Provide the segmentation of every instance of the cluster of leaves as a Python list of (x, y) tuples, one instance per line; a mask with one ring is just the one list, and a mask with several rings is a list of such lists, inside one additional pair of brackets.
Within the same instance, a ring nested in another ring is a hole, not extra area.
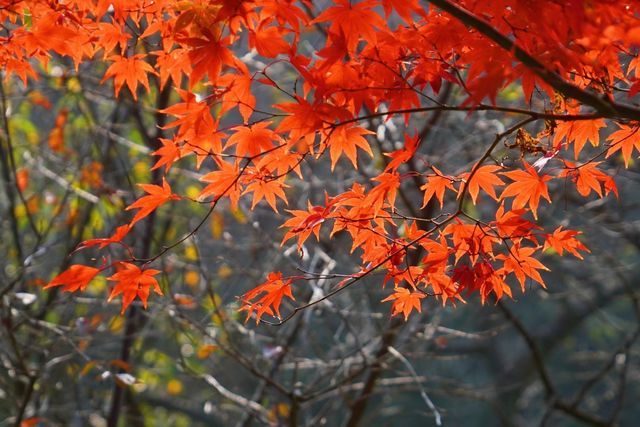
[[(391, 282), (392, 313), (407, 316), (427, 297), (453, 303), (474, 292), (483, 300), (512, 295), (511, 286), (535, 282), (544, 287), (540, 255), (548, 249), (581, 257), (587, 248), (578, 238), (579, 232), (561, 227), (546, 231), (536, 224), (543, 200), (551, 204), (554, 182), (572, 183), (581, 197), (618, 195), (614, 179), (599, 168), (601, 158), (621, 153), (626, 167), (640, 148), (640, 110), (616, 100), (615, 91), (638, 92), (638, 59), (634, 53), (640, 38), (637, 5), (625, 2), (547, 1), (515, 2), (508, 0), (494, 2), (391, 0), (337, 1), (317, 12), (310, 1), (271, 0), (215, 1), (140, 0), (44, 2), (36, 0), (13, 0), (0, 5), (0, 20), (9, 34), (0, 38), (0, 62), (7, 80), (16, 76), (26, 84), (37, 77), (35, 67), (46, 67), (53, 54), (69, 58), (77, 68), (90, 61), (104, 64), (102, 82), (113, 81), (115, 96), (142, 102), (157, 81), (158, 90), (169, 90), (175, 102), (158, 112), (173, 120), (162, 127), (173, 135), (159, 141), (154, 168), (164, 173), (163, 181), (140, 185), (146, 194), (126, 208), (137, 212), (109, 238), (91, 239), (79, 245), (82, 250), (100, 250), (111, 245), (121, 245), (121, 255), (98, 266), (74, 264), (47, 283), (71, 292), (84, 290), (98, 274), (115, 271), (107, 278), (115, 283), (109, 298), (121, 295), (123, 312), (138, 297), (145, 306), (151, 289), (162, 294), (151, 265), (175, 243), (151, 258), (139, 258), (125, 242), (130, 230), (163, 205), (180, 201), (207, 204), (212, 213), (223, 199), (236, 207), (241, 198), (250, 198), (252, 209), (262, 203), (277, 212), (288, 203), (287, 180), (308, 179), (300, 165), (328, 157), (332, 169), (340, 162), (359, 168), (368, 156), (383, 159), (385, 167), (336, 195), (325, 195), (323, 204), (308, 203), (307, 210), (287, 210), (284, 241), (295, 239), (300, 250), (312, 234), (319, 239), (326, 224), (329, 238), (340, 232), (350, 237), (353, 251), (360, 257), (360, 269), (345, 274), (332, 292), (337, 292), (373, 273), (384, 273), (383, 283)], [(420, 133), (409, 133), (395, 151), (382, 152), (377, 133), (366, 124), (374, 119), (410, 118), (427, 112), (452, 111), (500, 111), (522, 119), (498, 135), (478, 160), (460, 170), (447, 172), (452, 166), (431, 164), (416, 153), (428, 142)], [(244, 310), (259, 322), (265, 314), (283, 320), (280, 311), (284, 297), (294, 302), (295, 286), (309, 277), (276, 272), (242, 298)], [(187, 162), (194, 157), (196, 168), (208, 171), (200, 176), (202, 187), (196, 198), (174, 193), (169, 183), (174, 165)], [(512, 136), (522, 159), (519, 165), (505, 166), (492, 155), (499, 144)], [(516, 82), (531, 109), (520, 109), (498, 104), (499, 93)], [(407, 185), (418, 180), (423, 206), (400, 208), (398, 200)], [(258, 108), (255, 93), (267, 89), (288, 99), (267, 109)], [(461, 105), (448, 105), (437, 99), (446, 86), (456, 86), (467, 98)], [(325, 32), (325, 45), (310, 53), (303, 42), (311, 31)], [(471, 213), (473, 204), (495, 210), (490, 220)], [(271, 71), (277, 66), (295, 74), (295, 80), (286, 82)], [(404, 22), (393, 29), (386, 23), (392, 13)], [(615, 128), (603, 142), (599, 133)], [(64, 126), (64, 115), (56, 122), (56, 130)], [(267, 64), (250, 59), (259, 55)]]

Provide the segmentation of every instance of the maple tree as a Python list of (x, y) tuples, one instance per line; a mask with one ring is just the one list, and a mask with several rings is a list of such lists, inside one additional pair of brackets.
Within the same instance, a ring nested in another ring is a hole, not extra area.
[[(56, 79), (73, 94), (87, 91), (82, 74), (91, 75), (94, 85), (106, 86), (116, 106), (112, 115), (121, 121), (120, 104), (142, 105), (149, 111), (134, 118), (146, 132), (138, 136), (141, 142), (119, 141), (154, 158), (145, 179), (126, 194), (102, 184), (95, 163), (82, 168), (82, 186), (112, 200), (120, 222), (98, 236), (80, 232), (70, 254), (86, 257), (86, 262), (69, 264), (44, 280), (45, 288), (80, 293), (104, 278), (113, 285), (106, 299), (121, 298), (121, 313), (134, 309), (136, 299), (147, 309), (151, 290), (188, 306), (192, 298), (172, 293), (160, 277), (172, 271), (164, 262), (208, 222), (214, 230), (220, 210), (271, 210), (282, 227), (282, 246), (291, 245), (303, 257), (312, 243), (345, 238), (356, 267), (336, 273), (298, 269), (268, 272), (239, 298), (239, 310), (254, 322), (281, 326), (305, 311), (376, 277), (391, 315), (407, 320), (431, 299), (443, 305), (461, 305), (478, 295), (481, 302), (495, 303), (533, 286), (547, 287), (544, 255), (583, 257), (591, 251), (578, 230), (544, 214), (545, 208), (568, 197), (620, 198), (612, 166), (618, 159), (628, 169), (640, 148), (640, 110), (634, 102), (639, 83), (640, 10), (637, 2), (469, 1), (335, 0), (319, 8), (309, 0), (193, 1), (162, 0), (78, 1), (4, 0), (0, 5), (0, 59), (4, 82), (29, 88), (43, 80)], [(426, 151), (449, 150), (448, 146), (429, 148), (434, 127), (427, 119), (450, 113), (466, 122), (487, 113), (498, 115), (502, 127), (469, 158), (440, 161)], [(16, 204), (26, 205), (25, 219), (39, 237), (41, 232), (25, 201), (29, 166), (20, 169), (11, 153), (9, 121), (5, 115), (4, 181), (11, 206), (12, 235), (20, 249)], [(136, 242), (135, 229), (158, 227), (158, 213), (187, 207), (205, 208), (181, 237), (167, 232), (158, 245)], [(56, 110), (46, 149), (62, 158), (72, 159), (80, 151), (65, 144), (74, 116), (66, 107)], [(341, 169), (357, 172), (335, 189), (312, 193), (297, 190), (294, 184), (312, 180), (315, 170), (325, 167), (327, 176)], [(75, 115), (101, 129), (111, 141), (122, 137), (115, 126), (100, 128), (101, 109), (81, 101)], [(52, 110), (47, 95), (35, 90), (29, 93), (32, 104)], [(357, 400), (349, 426), (358, 423), (367, 399)], [(69, 185), (67, 191), (92, 200), (93, 192)], [(118, 410), (113, 410), (110, 425), (118, 421)], [(516, 104), (504, 94), (516, 91)], [(276, 101), (263, 102), (265, 92)], [(581, 415), (567, 405), (564, 412)], [(27, 265), (21, 249), (17, 255)]]

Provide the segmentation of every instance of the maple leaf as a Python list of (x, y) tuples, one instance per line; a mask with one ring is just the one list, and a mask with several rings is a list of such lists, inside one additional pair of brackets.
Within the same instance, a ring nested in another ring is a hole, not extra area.
[[(487, 194), (495, 200), (498, 200), (494, 186), (503, 186), (504, 182), (495, 173), (502, 168), (496, 165), (485, 165), (477, 168), (471, 178), (470, 182), (467, 182), (471, 174), (470, 172), (461, 174), (458, 178), (463, 182), (466, 183), (463, 188), (466, 188), (474, 204), (476, 204), (477, 199), (480, 189), (484, 190)], [(462, 194), (460, 191), (459, 196)]]
[(392, 159), (386, 167), (385, 172), (390, 171), (396, 171), (400, 165), (406, 162), (411, 159), (414, 155), (416, 151), (418, 144), (418, 138), (413, 138), (405, 134), (405, 143), (403, 148), (389, 153), (384, 153), (384, 155), (389, 157)]
[(282, 140), (274, 131), (268, 128), (271, 122), (263, 122), (248, 126), (240, 126), (235, 128), (236, 132), (228, 138), (226, 148), (236, 145), (236, 155), (240, 157), (248, 157), (252, 158), (274, 147), (274, 142), (281, 144)]
[(218, 200), (224, 195), (228, 195), (234, 208), (236, 207), (240, 196), (239, 181), (239, 170), (237, 164), (231, 164), (223, 161), (219, 161), (218, 165), (220, 169), (206, 174), (200, 178), (200, 181), (211, 183), (200, 191), (199, 199), (203, 199), (210, 196), (214, 196), (214, 202)]
[(242, 298), (242, 306), (239, 311), (247, 311), (246, 322), (255, 311), (256, 315), (256, 325), (260, 320), (264, 313), (281, 319), (280, 308), (283, 296), (295, 301), (291, 288), (292, 278), (283, 279), (281, 272), (272, 272), (267, 276), (267, 280), (250, 291), (244, 294)]
[(152, 153), (152, 154), (160, 157), (151, 169), (152, 171), (165, 165), (165, 173), (167, 173), (172, 165), (182, 156), (183, 150), (180, 146), (176, 141), (164, 138), (159, 138), (159, 140), (162, 145), (163, 146)]
[(514, 197), (512, 208), (517, 210), (523, 207), (528, 204), (534, 216), (537, 220), (537, 211), (540, 198), (542, 197), (551, 203), (546, 182), (553, 178), (547, 175), (539, 176), (535, 169), (527, 163), (523, 161), (526, 170), (518, 170), (502, 173), (514, 182), (507, 186), (502, 193), (500, 199), (503, 200), (508, 197)]
[(183, 76), (188, 76), (191, 70), (187, 49), (177, 48), (179, 49), (174, 49), (169, 52), (162, 50), (150, 52), (151, 55), (156, 56), (156, 67), (158, 70), (160, 81), (160, 89), (164, 88), (169, 80), (170, 78), (176, 86), (179, 86)]
[(298, 248), (300, 248), (312, 232), (319, 241), (319, 234), (321, 226), (330, 214), (330, 207), (312, 206), (308, 201), (308, 211), (298, 210), (287, 210), (293, 217), (286, 221), (280, 228), (290, 228), (283, 237), (282, 244), (293, 237), (298, 236)]
[(97, 268), (76, 264), (69, 267), (69, 268), (62, 272), (50, 281), (44, 288), (45, 289), (57, 286), (63, 286), (62, 291), (69, 292), (83, 291), (86, 287), (95, 277), (101, 270)]
[(260, 23), (256, 30), (249, 33), (249, 42), (251, 47), (255, 47), (259, 54), (268, 58), (274, 58), (280, 54), (287, 53), (291, 48), (290, 44), (283, 38), (291, 31), (287, 29), (277, 26), (269, 26), (273, 19), (266, 19)]
[(413, 292), (405, 288), (399, 287), (394, 289), (394, 293), (380, 301), (382, 302), (393, 301), (392, 306), (392, 315), (397, 315), (401, 313), (404, 315), (405, 321), (408, 320), (409, 315), (414, 309), (419, 312), (421, 312), (421, 299), (425, 298), (426, 295), (422, 292)]
[(251, 86), (253, 78), (245, 64), (239, 61), (238, 66), (240, 73), (230, 73), (222, 75), (218, 80), (218, 84), (226, 88), (222, 98), (222, 102), (219, 114), (223, 115), (229, 110), (237, 106), (245, 124), (247, 123), (255, 108), (256, 104), (256, 99), (251, 90)]
[(144, 60), (145, 54), (137, 54), (130, 57), (112, 56), (109, 59), (115, 62), (107, 69), (101, 82), (103, 82), (112, 77), (114, 78), (114, 87), (116, 96), (119, 95), (122, 85), (126, 83), (134, 99), (137, 100), (137, 91), (138, 83), (141, 83), (149, 92), (148, 74), (156, 75), (157, 74), (151, 65)]
[(602, 187), (604, 187), (606, 195), (613, 191), (618, 196), (616, 184), (612, 177), (597, 169), (597, 166), (602, 162), (591, 162), (578, 166), (570, 162), (564, 161), (566, 168), (560, 172), (559, 177), (563, 177), (567, 176), (572, 178), (576, 184), (576, 189), (581, 196), (586, 197), (590, 195), (591, 191), (595, 191), (599, 197), (603, 198)]
[(640, 151), (640, 125), (635, 124), (631, 126), (622, 124), (617, 124), (620, 129), (608, 136), (606, 141), (609, 141), (609, 148), (606, 155), (607, 158), (616, 152), (621, 150), (623, 158), (625, 163), (625, 167), (628, 168), (633, 150)]
[(526, 209), (519, 209), (505, 210), (504, 203), (501, 203), (496, 212), (496, 217), (495, 226), (498, 231), (500, 236), (504, 238), (508, 238), (517, 241), (526, 238), (536, 243), (537, 243), (537, 240), (532, 230), (540, 229), (540, 227), (534, 223), (521, 217), (529, 211)]
[(276, 132), (280, 133), (288, 131), (290, 139), (294, 143), (303, 138), (306, 146), (302, 146), (301, 150), (307, 150), (313, 152), (313, 144), (316, 132), (327, 124), (333, 123), (336, 118), (343, 119), (349, 119), (350, 115), (342, 109), (317, 100), (312, 104), (303, 98), (296, 96), (296, 102), (273, 105), (274, 107), (291, 114), (283, 118), (277, 127)]
[(446, 226), (442, 233), (444, 235), (451, 235), (453, 246), (455, 249), (455, 257), (456, 263), (462, 256), (467, 255), (473, 263), (481, 256), (492, 256), (494, 243), (501, 242), (501, 240), (495, 237), (477, 224), (453, 223)]
[(193, 69), (189, 76), (189, 84), (191, 88), (205, 76), (203, 75), (208, 75), (209, 80), (215, 82), (221, 73), (223, 65), (228, 64), (233, 64), (234, 60), (233, 54), (226, 46), (229, 42), (229, 37), (220, 39), (214, 32), (208, 29), (202, 29), (202, 37), (186, 38), (176, 38), (180, 43), (191, 47), (188, 53), (189, 59), (193, 67)]
[(303, 178), (301, 169), (300, 168), (301, 161), (305, 158), (305, 154), (291, 152), (287, 147), (283, 146), (279, 148), (270, 150), (270, 151), (264, 154), (256, 164), (256, 169), (261, 170), (267, 170), (268, 172), (277, 176), (283, 176), (293, 172), (301, 179)]
[(301, 8), (297, 6), (295, 0), (260, 0), (260, 4), (263, 6), (261, 13), (265, 16), (274, 16), (278, 22), (282, 24), (287, 23), (291, 26), (296, 33), (298, 33), (300, 29), (300, 22), (306, 25), (310, 20), (306, 13)]
[(181, 197), (172, 193), (171, 188), (165, 178), (163, 176), (163, 182), (161, 186), (150, 184), (138, 184), (148, 195), (142, 197), (127, 207), (126, 210), (136, 209), (140, 209), (135, 215), (130, 224), (132, 226), (139, 221), (147, 216), (152, 212), (165, 203), (171, 200), (180, 200)]
[(579, 240), (575, 237), (581, 234), (580, 232), (573, 230), (563, 230), (563, 226), (559, 226), (553, 233), (546, 235), (543, 251), (552, 248), (562, 257), (565, 250), (578, 258), (582, 260), (583, 256), (578, 251), (580, 250), (590, 252), (590, 250)]
[(243, 194), (253, 192), (253, 199), (251, 209), (254, 209), (258, 202), (265, 199), (274, 211), (278, 212), (276, 201), (276, 197), (281, 199), (286, 203), (288, 202), (283, 188), (289, 187), (284, 182), (284, 178), (275, 179), (271, 179), (267, 177), (263, 177), (261, 178), (254, 178), (247, 186)]
[(362, 207), (368, 210), (370, 209), (373, 216), (377, 216), (379, 212), (382, 208), (386, 199), (390, 206), (395, 206), (395, 202), (397, 191), (400, 186), (401, 181), (399, 175), (395, 173), (388, 173), (384, 172), (371, 180), (379, 182), (379, 184), (372, 188), (362, 202)]
[(410, 24), (413, 22), (411, 14), (413, 12), (418, 13), (424, 16), (424, 9), (419, 5), (418, 0), (382, 0), (382, 4), (385, 12), (385, 15), (388, 19), (392, 9), (393, 8), (404, 21)]
[(60, 15), (54, 12), (50, 12), (45, 15), (33, 20), (33, 24), (30, 31), (24, 38), (24, 46), (30, 56), (41, 50), (44, 51), (52, 50), (62, 55), (67, 55), (77, 60), (78, 49), (75, 49), (79, 34), (76, 29), (75, 31), (67, 26), (57, 24)]
[(452, 183), (453, 182), (451, 178), (444, 175), (436, 168), (432, 165), (432, 169), (436, 172), (436, 175), (427, 176), (426, 183), (419, 188), (425, 192), (423, 200), (423, 208), (428, 204), (431, 199), (435, 196), (440, 203), (440, 207), (443, 207), (445, 189), (456, 191)]
[(116, 243), (121, 243), (122, 239), (128, 234), (131, 229), (131, 224), (127, 224), (118, 227), (114, 233), (110, 237), (106, 238), (98, 238), (86, 240), (81, 243), (76, 250), (79, 250), (98, 245), (100, 250), (101, 249), (111, 244)]
[(499, 254), (496, 258), (504, 261), (504, 271), (515, 274), (521, 286), (523, 293), (525, 289), (526, 277), (528, 277), (539, 283), (541, 286), (546, 287), (542, 278), (538, 270), (550, 271), (538, 260), (530, 256), (537, 251), (537, 248), (531, 247), (521, 247), (520, 244), (514, 244), (509, 250), (509, 254)]
[(108, 301), (112, 300), (117, 296), (122, 294), (122, 305), (121, 314), (124, 314), (127, 308), (134, 300), (137, 296), (141, 300), (145, 309), (147, 308), (147, 301), (151, 288), (157, 295), (163, 295), (158, 283), (154, 276), (161, 272), (160, 270), (150, 269), (142, 270), (134, 264), (126, 262), (119, 262), (116, 266), (118, 271), (106, 280), (117, 282), (109, 294)]
[(602, 119), (593, 119), (595, 120), (569, 121), (559, 122), (556, 127), (556, 132), (554, 138), (554, 146), (559, 148), (562, 139), (566, 139), (567, 143), (574, 142), (574, 154), (577, 159), (587, 141), (590, 141), (595, 148), (599, 143), (599, 129), (606, 127), (606, 122)]
[(353, 127), (339, 126), (330, 132), (326, 142), (330, 150), (331, 164), (332, 172), (340, 156), (344, 153), (357, 170), (357, 148), (360, 148), (371, 156), (373, 156), (369, 143), (362, 135), (370, 135), (375, 133), (361, 127)]
[(114, 48), (119, 45), (121, 51), (123, 52), (126, 48), (128, 41), (132, 36), (124, 30), (124, 26), (113, 23), (103, 22), (98, 23), (98, 28), (95, 32), (95, 34), (98, 38), (98, 45), (104, 49), (104, 56), (109, 55)]
[(438, 241), (427, 239), (420, 240), (420, 245), (424, 248), (427, 253), (427, 255), (422, 258), (421, 262), (425, 270), (429, 270), (430, 272), (439, 271), (444, 271), (447, 266), (449, 257), (453, 250), (449, 246), (445, 238), (442, 235)]
[(336, 5), (326, 10), (313, 20), (311, 24), (323, 22), (331, 22), (330, 28), (330, 32), (344, 34), (347, 44), (348, 53), (352, 54), (355, 52), (357, 45), (361, 38), (374, 45), (377, 41), (375, 28), (385, 28), (385, 23), (381, 16), (371, 9), (376, 6), (377, 1), (369, 0), (354, 4), (349, 0), (336, 0)]

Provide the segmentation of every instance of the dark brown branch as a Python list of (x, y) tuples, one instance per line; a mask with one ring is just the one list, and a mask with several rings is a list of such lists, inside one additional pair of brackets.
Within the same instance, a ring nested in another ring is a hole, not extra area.
[(515, 59), (519, 61), (533, 72), (545, 82), (565, 96), (576, 100), (595, 109), (598, 113), (606, 117), (635, 120), (640, 120), (640, 109), (629, 105), (615, 102), (604, 98), (599, 95), (582, 89), (567, 81), (556, 73), (550, 70), (506, 36), (502, 34), (490, 24), (463, 8), (447, 0), (428, 0), (428, 2), (438, 7), (466, 25), (478, 31), (504, 49), (512, 53)]

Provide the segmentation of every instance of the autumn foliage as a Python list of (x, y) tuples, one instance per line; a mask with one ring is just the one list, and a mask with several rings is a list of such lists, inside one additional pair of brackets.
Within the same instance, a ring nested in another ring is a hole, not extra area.
[[(347, 237), (360, 268), (337, 275), (323, 300), (375, 274), (386, 291), (392, 314), (407, 318), (429, 298), (445, 304), (461, 304), (477, 293), (482, 302), (509, 297), (531, 285), (545, 287), (542, 253), (581, 258), (589, 251), (571, 225), (553, 224), (546, 230), (538, 221), (546, 206), (572, 194), (585, 198), (619, 197), (614, 178), (600, 167), (607, 158), (620, 157), (627, 168), (640, 150), (640, 111), (632, 102), (640, 88), (640, 61), (636, 54), (640, 38), (638, 3), (611, 1), (496, 1), (338, 0), (320, 10), (311, 1), (269, 0), (156, 0), (80, 1), (3, 0), (0, 4), (0, 61), (5, 81), (18, 79), (26, 86), (50, 71), (53, 58), (68, 61), (71, 74), (91, 62), (101, 84), (111, 84), (118, 99), (141, 103), (165, 95), (170, 104), (154, 112), (168, 137), (154, 141), (156, 181), (139, 184), (139, 198), (127, 206), (131, 218), (108, 237), (96, 236), (79, 244), (77, 251), (91, 251), (95, 265), (73, 264), (47, 283), (70, 293), (85, 290), (98, 275), (105, 276), (112, 286), (108, 299), (121, 298), (123, 312), (138, 298), (146, 308), (151, 290), (161, 295), (159, 259), (190, 236), (164, 243), (164, 249), (152, 256), (134, 253), (128, 233), (160, 209), (178, 209), (185, 203), (204, 204), (210, 209), (201, 224), (224, 204), (233, 208), (246, 199), (252, 209), (262, 206), (280, 215), (284, 242), (295, 242), (301, 255), (309, 239)], [(485, 111), (504, 113), (507, 126), (487, 142), (482, 155), (464, 166), (433, 162), (419, 152), (432, 141), (415, 124), (432, 114), (462, 111), (468, 120)], [(265, 281), (240, 298), (248, 320), (280, 323), (320, 300), (299, 301), (295, 294), (320, 272), (281, 271), (265, 274)], [(290, 181), (311, 179), (303, 165), (326, 162), (332, 171), (339, 166), (361, 170), (358, 181), (345, 183), (343, 192), (306, 195), (306, 206), (291, 206)], [(371, 120), (396, 120), (407, 125), (404, 139), (388, 148)], [(199, 173), (199, 195), (179, 194), (171, 186), (178, 167)], [(50, 149), (62, 151), (66, 112), (60, 111), (49, 139)], [(500, 93), (515, 86), (527, 104), (524, 109), (505, 102)], [(259, 106), (256, 94), (278, 93), (279, 103)], [(323, 45), (310, 50), (307, 38), (317, 32), (325, 35)], [(445, 92), (459, 92), (462, 103), (449, 105)], [(407, 203), (407, 191), (421, 192), (413, 205)], [(494, 153), (507, 149), (513, 162), (506, 162)], [(287, 79), (271, 71), (286, 68)]]

